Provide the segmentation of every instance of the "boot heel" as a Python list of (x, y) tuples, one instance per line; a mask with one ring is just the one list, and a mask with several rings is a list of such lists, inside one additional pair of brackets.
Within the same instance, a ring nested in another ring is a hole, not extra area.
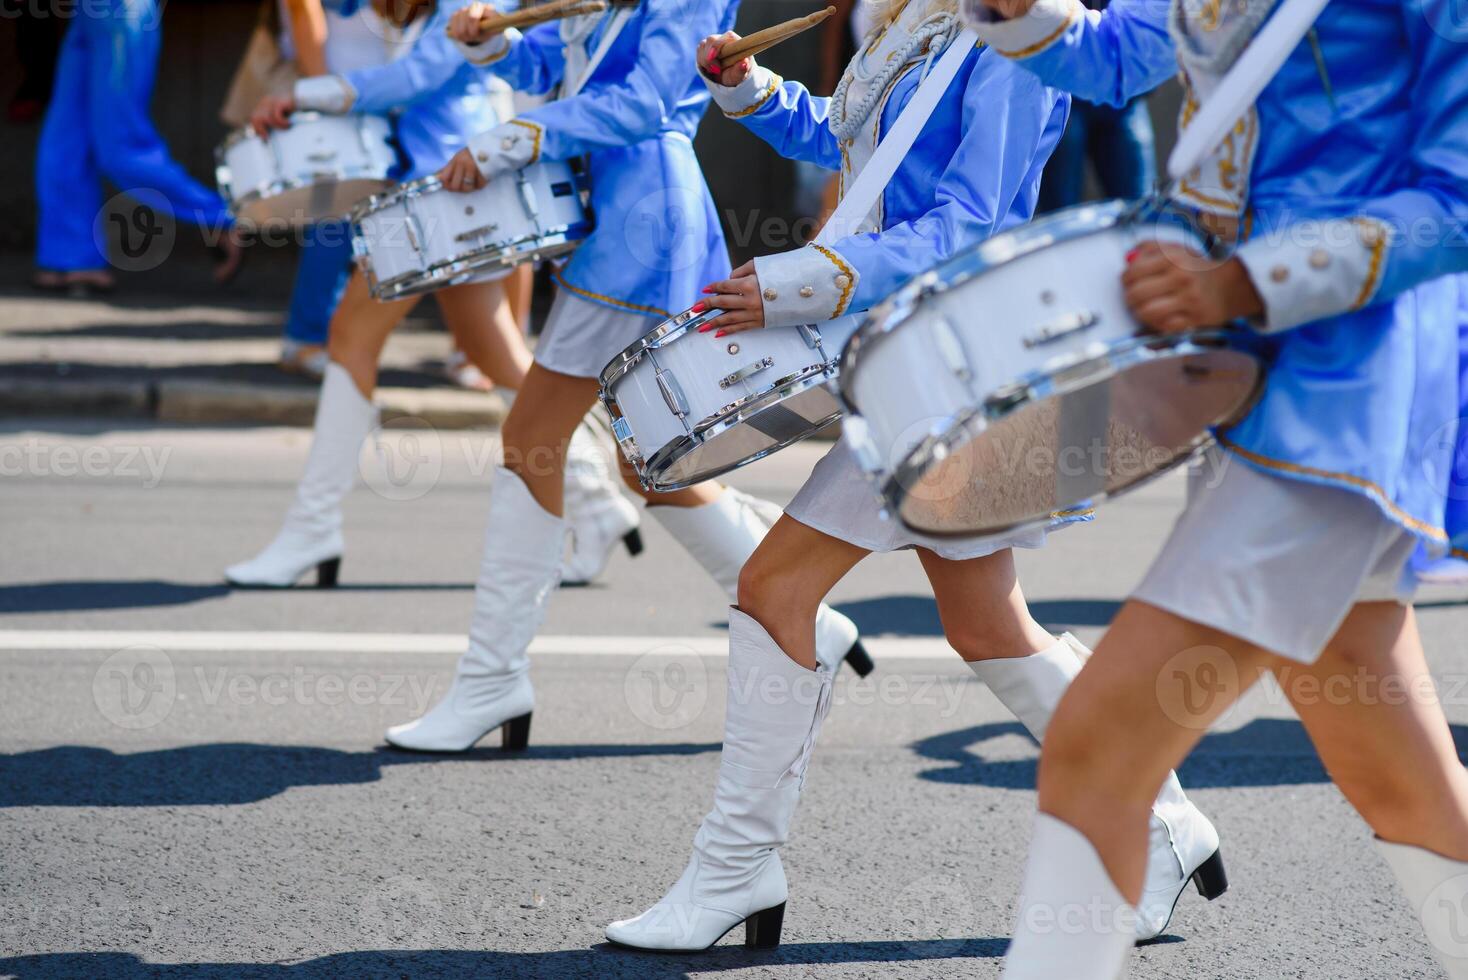
[(337, 586), (341, 560), (340, 556), (320, 562), (317, 566), (317, 588), (333, 588)]
[(502, 747), (503, 751), (523, 751), (527, 749), (532, 713), (527, 713), (504, 722), (501, 727)]
[(745, 944), (746, 948), (759, 949), (773, 949), (779, 946), (786, 903), (780, 905), (755, 913), (745, 920), (746, 931)]
[(859, 638), (849, 650), (844, 659), (851, 667), (859, 677), (865, 677), (872, 673), (875, 667), (874, 662)]
[(641, 554), (644, 549), (643, 541), (640, 532), (640, 528), (633, 528), (624, 535), (622, 539), (631, 557), (635, 557)]
[(1201, 896), (1210, 901), (1216, 900), (1228, 890), (1228, 881), (1220, 850), (1215, 852), (1193, 873), (1192, 880)]

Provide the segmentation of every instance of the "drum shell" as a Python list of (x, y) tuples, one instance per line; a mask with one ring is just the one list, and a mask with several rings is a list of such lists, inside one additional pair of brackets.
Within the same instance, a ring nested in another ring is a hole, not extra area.
[(376, 297), (383, 299), (412, 295), (464, 282), (497, 277), (522, 260), (554, 256), (570, 250), (590, 233), (591, 224), (577, 178), (567, 163), (553, 161), (534, 164), (517, 173), (496, 178), (478, 190), (462, 193), (444, 190), (435, 177), (425, 178), (369, 200), (354, 212), (354, 246)]
[[(747, 445), (748, 455), (733, 447), (721, 450), (723, 462), (704, 471), (688, 470), (683, 458), (715, 440), (740, 440), (732, 431), (744, 420), (736, 417), (741, 402), (753, 409), (760, 396), (785, 394), (806, 421), (831, 422), (840, 412), (840, 403), (826, 383), (835, 376), (835, 367), (821, 343), (819, 331), (809, 327), (784, 327), (746, 331), (719, 338), (697, 331), (698, 326), (721, 314), (714, 310), (690, 320), (683, 331), (650, 344), (632, 363), (606, 384), (604, 395), (621, 431), (632, 433), (640, 457), (633, 460), (646, 484), (657, 489), (671, 489), (709, 478), (774, 451), (787, 442), (771, 446), (757, 439)], [(682, 420), (671, 408), (670, 397), (687, 410)], [(817, 424), (799, 436), (816, 431)]]
[(389, 175), (397, 163), (390, 121), (377, 115), (298, 113), (291, 117), (291, 127), (274, 131), (263, 139), (248, 129), (234, 132), (217, 150), (217, 180), (237, 219), (250, 225), (279, 224), (295, 227), (346, 217), (355, 205), (392, 184)]

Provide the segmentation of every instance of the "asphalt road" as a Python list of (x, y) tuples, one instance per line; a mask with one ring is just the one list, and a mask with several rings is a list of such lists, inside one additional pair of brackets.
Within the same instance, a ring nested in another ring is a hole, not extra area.
[[(996, 977), (1032, 819), (1036, 750), (997, 703), (942, 646), (934, 608), (912, 555), (881, 556), (859, 568), (833, 597), (871, 636), (880, 671), (863, 683), (843, 675), (785, 857), (792, 890), (782, 947), (758, 955), (731, 944), (699, 957), (633, 955), (602, 944), (603, 925), (650, 905), (677, 876), (711, 792), (722, 722), (722, 599), (660, 527), (649, 525), (644, 557), (617, 556), (602, 584), (556, 595), (533, 666), (539, 701), (530, 752), (509, 758), (491, 746), (454, 759), (395, 754), (380, 747), (383, 727), (415, 715), (446, 686), (467, 620), (487, 498), (489, 436), (406, 431), (386, 439), (398, 479), (359, 490), (348, 503), (349, 551), (338, 591), (230, 592), (218, 570), (264, 544), (283, 512), (307, 445), (304, 431), (126, 429), (100, 420), (0, 430), (0, 977)], [(1262, 689), (1200, 745), (1181, 777), (1222, 831), (1233, 890), (1211, 906), (1189, 892), (1164, 939), (1134, 954), (1134, 978), (1396, 978), (1437, 976), (1413, 918), (1277, 692)], [(1170, 478), (1106, 509), (1097, 524), (1068, 530), (1020, 561), (1026, 589), (1042, 621), (1093, 642), (1142, 571), (1181, 502), (1181, 482)], [(1468, 603), (1442, 592), (1428, 596), (1420, 618), (1455, 724), (1468, 724)], [(786, 500), (822, 449), (806, 445), (738, 474), (736, 485)]]

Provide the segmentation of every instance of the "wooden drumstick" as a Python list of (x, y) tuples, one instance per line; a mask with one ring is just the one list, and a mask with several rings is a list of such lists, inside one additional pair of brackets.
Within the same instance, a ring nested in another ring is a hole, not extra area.
[(479, 20), (481, 28), (498, 33), (508, 29), (528, 27), (555, 20), (583, 14), (605, 11), (609, 5), (603, 0), (550, 0), (545, 3), (532, 6), (507, 14), (491, 14)]
[(722, 67), (727, 69), (737, 64), (745, 58), (758, 54), (794, 36), (820, 24), (837, 12), (835, 6), (830, 6), (807, 16), (790, 20), (756, 32), (728, 44), (719, 54), (719, 60)]

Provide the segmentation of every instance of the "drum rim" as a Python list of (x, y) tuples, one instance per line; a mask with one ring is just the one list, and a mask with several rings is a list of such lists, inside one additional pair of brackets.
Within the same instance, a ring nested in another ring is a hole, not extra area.
[[(592, 226), (588, 221), (576, 224), (561, 226), (550, 235), (522, 238), (491, 251), (486, 249), (471, 253), (471, 258), (460, 257), (417, 272), (404, 273), (389, 280), (379, 281), (371, 272), (370, 255), (366, 256), (364, 273), (369, 278), (369, 292), (376, 300), (389, 301), (430, 292), (471, 281), (490, 266), (510, 268), (525, 261), (556, 257), (572, 250), (589, 236)], [(398, 288), (409, 283), (414, 284), (414, 288)], [(576, 237), (571, 235), (579, 230), (585, 232)], [(358, 237), (354, 232), (354, 243)]]
[[(1074, 379), (1079, 368), (1093, 367), (1082, 375), (1087, 384), (1151, 362), (1225, 349), (1249, 356), (1259, 367), (1252, 388), (1230, 416), (1212, 428), (1224, 428), (1242, 419), (1259, 402), (1268, 374), (1263, 339), (1245, 330), (1202, 330), (1186, 334), (1135, 336), (1108, 349), (1104, 355), (1078, 358), (1068, 364), (1022, 376), (1011, 384), (1017, 390), (997, 412), (983, 403), (951, 417), (905, 454), (884, 478), (880, 472), (870, 474), (887, 509), (909, 530), (935, 538), (966, 538), (994, 535), (1048, 525), (1057, 518), (1055, 513), (1001, 527), (978, 530), (946, 531), (915, 527), (902, 518), (902, 507), (908, 495), (906, 487), (914, 484), (934, 463), (935, 451), (940, 445), (945, 456), (978, 436), (988, 425), (999, 421), (1026, 407), (1075, 389), (1078, 385), (1056, 385), (1053, 379), (1062, 372)], [(1134, 490), (1171, 471), (1214, 443), (1213, 429), (1206, 430), (1170, 464), (1115, 490), (1101, 492), (1089, 500), (1094, 504)]]
[[(839, 397), (837, 410), (799, 435), (784, 440), (724, 467), (702, 473), (685, 481), (660, 482), (651, 477), (655, 469), (664, 468), (689, 451), (748, 421), (770, 407), (817, 387), (830, 384), (836, 370), (834, 362), (827, 362), (820, 368), (813, 366), (783, 379), (760, 391), (699, 421), (692, 432), (675, 437), (650, 455), (637, 457), (644, 461), (637, 474), (646, 489), (662, 492), (679, 490), (722, 475), (762, 459), (809, 437), (843, 417)], [(603, 402), (615, 420), (620, 417), (620, 406), (613, 395), (604, 388)], [(625, 446), (625, 440), (618, 439), (619, 446)]]
[(1133, 206), (1121, 199), (1077, 205), (1037, 219), (979, 242), (911, 279), (872, 309), (840, 353), (839, 395), (855, 411), (851, 390), (862, 356), (913, 318), (923, 300), (951, 291), (988, 272), (1046, 248), (1059, 241), (1069, 241), (1110, 230), (1126, 220)]
[(621, 379), (631, 368), (641, 361), (645, 354), (688, 332), (691, 327), (721, 315), (726, 311), (712, 307), (696, 314), (691, 307), (659, 322), (654, 328), (614, 356), (601, 371), (599, 378), (602, 391), (609, 395), (611, 386)]
[[(318, 121), (324, 119), (350, 119), (355, 121), (359, 127), (368, 120), (379, 121), (386, 129), (386, 135), (391, 137), (391, 121), (385, 116), (372, 113), (329, 113), (317, 110), (298, 110), (290, 114), (292, 124)], [(235, 129), (228, 133), (216, 149), (216, 158), (218, 159), (239, 144), (253, 138), (263, 143), (267, 140), (258, 135), (251, 126), (247, 125)]]

